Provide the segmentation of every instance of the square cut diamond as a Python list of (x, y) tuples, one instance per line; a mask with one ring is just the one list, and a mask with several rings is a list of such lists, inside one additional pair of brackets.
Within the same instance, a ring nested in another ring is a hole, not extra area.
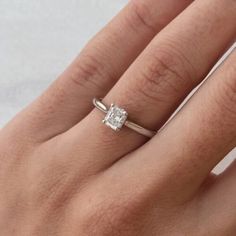
[(128, 114), (127, 113), (124, 109), (120, 108), (115, 105), (112, 104), (108, 112), (103, 121), (103, 123), (112, 128), (112, 129), (116, 131), (120, 130), (126, 121), (127, 119)]

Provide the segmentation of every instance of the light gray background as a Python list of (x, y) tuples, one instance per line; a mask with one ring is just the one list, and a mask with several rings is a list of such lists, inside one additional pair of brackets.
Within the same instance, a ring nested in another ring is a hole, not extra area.
[[(0, 128), (20, 110), (30, 102), (37, 96), (59, 75), (78, 53), (85, 44), (88, 39), (92, 36), (118, 12), (129, 0), (49, 0), (0, 0), (0, 99)], [(217, 171), (222, 170), (234, 157), (236, 152), (229, 155), (219, 167)]]

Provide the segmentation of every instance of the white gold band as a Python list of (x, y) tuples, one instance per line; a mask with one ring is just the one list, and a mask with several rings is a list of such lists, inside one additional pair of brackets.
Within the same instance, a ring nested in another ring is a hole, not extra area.
[(151, 138), (157, 134), (157, 133), (158, 132), (149, 130), (143, 127), (128, 120), (128, 114), (124, 109), (120, 108), (113, 104), (112, 103), (109, 109), (100, 99), (94, 98), (93, 101), (94, 106), (98, 109), (106, 114), (106, 118), (102, 122), (111, 128), (116, 131), (118, 131), (124, 126), (125, 126), (135, 131), (140, 134), (145, 136), (149, 138)]

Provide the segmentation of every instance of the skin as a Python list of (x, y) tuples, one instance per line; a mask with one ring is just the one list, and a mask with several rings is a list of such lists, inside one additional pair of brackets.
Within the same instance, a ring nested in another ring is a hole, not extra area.
[(124, 127), (118, 134), (102, 124), (103, 114), (92, 107), (93, 97), (103, 97), (106, 104), (115, 103), (127, 110), (132, 120), (152, 130), (159, 130), (186, 97), (204, 78), (219, 58), (235, 39), (236, 33), (236, 0), (230, 0), (182, 0), (133, 0), (95, 37), (88, 44), (67, 70), (50, 86), (46, 92), (19, 114), (0, 131), (0, 234), (8, 236), (56, 235), (71, 236), (114, 236), (118, 235), (153, 236), (159, 235), (168, 236), (234, 236), (236, 232), (236, 164), (234, 163), (220, 175), (216, 176), (210, 172), (224, 156), (236, 146), (236, 52), (233, 52), (223, 65), (207, 80), (171, 121), (166, 124), (155, 137), (150, 140)]

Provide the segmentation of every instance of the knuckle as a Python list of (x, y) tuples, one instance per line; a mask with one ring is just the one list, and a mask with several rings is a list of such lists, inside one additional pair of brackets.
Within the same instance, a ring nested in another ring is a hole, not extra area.
[(232, 117), (232, 115), (235, 119), (236, 115), (236, 105), (235, 107), (236, 101), (236, 66), (234, 65), (230, 66), (232, 67), (227, 68), (227, 70), (225, 73), (226, 76), (225, 80), (221, 83), (219, 83), (220, 89), (222, 90), (221, 95), (220, 102), (219, 100), (220, 105), (229, 116)]
[(95, 87), (100, 87), (99, 82), (99, 78), (103, 78), (104, 76), (108, 77), (104, 74), (106, 74), (103, 64), (101, 63), (96, 55), (96, 53), (92, 55), (88, 53), (83, 53), (74, 64), (71, 71), (70, 72), (69, 77), (73, 84), (84, 87), (88, 87), (91, 88), (91, 85)]
[(142, 68), (141, 77), (139, 83), (137, 83), (138, 88), (137, 91), (141, 92), (143, 96), (147, 98), (149, 101), (153, 101), (167, 99), (166, 94), (167, 93), (174, 96), (180, 96), (182, 90), (193, 86), (194, 81), (189, 78), (191, 73), (186, 64), (184, 57), (172, 49), (165, 50), (163, 46), (162, 49), (154, 49), (150, 56), (151, 60), (147, 60), (148, 62), (147, 66)]
[(131, 21), (132, 22), (134, 27), (132, 28), (136, 29), (138, 27), (143, 26), (150, 31), (154, 33), (156, 32), (155, 26), (152, 19), (150, 10), (150, 6), (144, 1), (137, 0), (133, 0), (130, 2), (131, 12), (133, 13), (133, 17)]
[(116, 199), (110, 200), (112, 199), (100, 200), (96, 199), (93, 203), (88, 206), (88, 203), (86, 209), (82, 214), (81, 222), (83, 222), (80, 228), (85, 235), (101, 235), (108, 236), (112, 235), (114, 236), (118, 235), (122, 235), (122, 232), (127, 232), (131, 231), (132, 225), (132, 220), (134, 217), (131, 212), (132, 212), (134, 207), (130, 202), (128, 204), (121, 200)]

